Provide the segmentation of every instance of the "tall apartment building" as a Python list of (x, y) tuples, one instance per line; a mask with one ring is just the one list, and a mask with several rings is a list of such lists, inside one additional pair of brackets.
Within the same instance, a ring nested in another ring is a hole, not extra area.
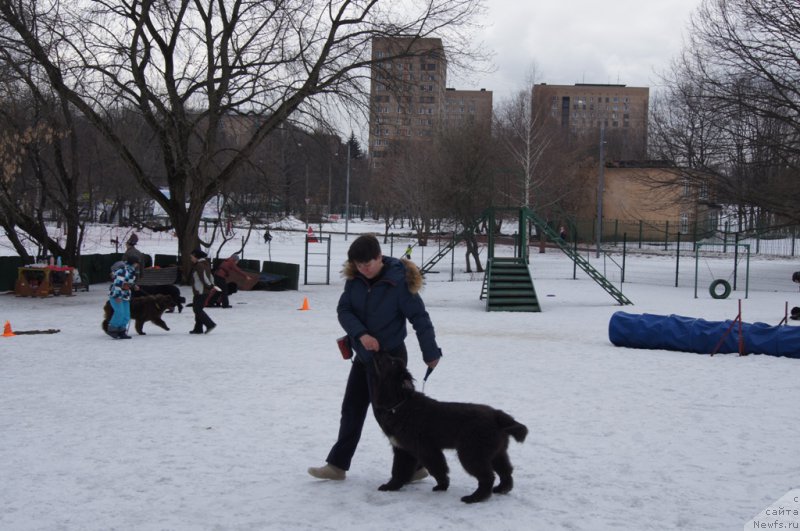
[(468, 121), (475, 121), (490, 127), (492, 115), (493, 93), (484, 89), (476, 90), (456, 90), (452, 88), (447, 88), (445, 94), (444, 127), (458, 127)]
[(441, 38), (403, 38), (375, 38), (372, 42), (372, 58), (375, 62), (372, 69), (370, 92), (369, 150), (373, 164), (377, 165), (395, 150), (411, 141), (428, 141), (438, 129), (448, 124), (456, 125), (471, 117), (491, 122), (492, 93), (488, 91), (458, 91), (446, 88), (447, 61)]
[(550, 122), (568, 130), (573, 137), (591, 142), (599, 140), (599, 130), (603, 128), (606, 142), (608, 159), (646, 159), (647, 143), (647, 130), (649, 103), (649, 87), (628, 87), (624, 85), (595, 84), (551, 85), (544, 83), (534, 86), (533, 97), (534, 109), (545, 115)]

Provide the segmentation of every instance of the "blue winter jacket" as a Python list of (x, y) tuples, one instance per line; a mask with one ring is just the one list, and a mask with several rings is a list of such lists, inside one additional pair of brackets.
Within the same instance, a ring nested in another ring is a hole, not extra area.
[(383, 256), (384, 270), (372, 285), (350, 262), (346, 262), (343, 276), (347, 279), (337, 307), (338, 320), (350, 338), (358, 360), (365, 363), (371, 363), (373, 353), (365, 349), (358, 338), (368, 333), (377, 339), (383, 351), (391, 351), (401, 346), (407, 334), (406, 321), (410, 321), (416, 333), (425, 363), (438, 359), (442, 354), (437, 344), (433, 325), (418, 292), (422, 286), (422, 276), (416, 265), (409, 261)]
[(125, 263), (120, 267), (114, 270), (113, 282), (110, 287), (109, 292), (110, 298), (120, 298), (125, 301), (131, 300), (131, 290), (136, 280), (136, 274), (135, 269), (130, 265)]

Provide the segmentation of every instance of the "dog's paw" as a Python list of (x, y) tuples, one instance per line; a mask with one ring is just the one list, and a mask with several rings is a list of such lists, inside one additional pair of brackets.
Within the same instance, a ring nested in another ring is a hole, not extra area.
[(512, 490), (513, 486), (512, 484), (504, 484), (502, 483), (492, 489), (492, 492), (498, 494), (506, 494), (510, 492)]
[(390, 481), (378, 487), (378, 491), (396, 491), (400, 489), (404, 484), (391, 480)]
[(436, 484), (432, 489), (432, 491), (436, 492), (437, 491), (444, 491), (448, 490), (449, 486), (449, 484)]
[(487, 495), (473, 493), (473, 494), (467, 496), (461, 497), (461, 501), (468, 504), (480, 502), (484, 501), (491, 496)]

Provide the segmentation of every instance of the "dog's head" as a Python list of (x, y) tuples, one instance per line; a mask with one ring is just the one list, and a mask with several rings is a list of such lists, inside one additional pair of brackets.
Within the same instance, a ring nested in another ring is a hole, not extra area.
[(373, 355), (373, 360), (375, 371), (375, 376), (373, 394), (373, 407), (380, 409), (391, 409), (400, 404), (414, 392), (413, 378), (407, 369), (404, 360), (385, 353), (380, 352)]
[(160, 313), (168, 310), (172, 310), (177, 306), (171, 295), (159, 294), (159, 295), (155, 295), (156, 299), (156, 307)]

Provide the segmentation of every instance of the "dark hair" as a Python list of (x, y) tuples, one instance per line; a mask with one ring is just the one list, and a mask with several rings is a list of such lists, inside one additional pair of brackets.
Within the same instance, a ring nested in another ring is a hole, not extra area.
[(355, 263), (363, 263), (371, 261), (381, 255), (381, 249), (380, 244), (375, 235), (367, 234), (358, 237), (351, 245), (348, 251), (348, 261)]
[(126, 262), (130, 265), (136, 264), (140, 263), (140, 259), (136, 255), (132, 255), (127, 257)]
[(208, 257), (206, 253), (200, 249), (196, 249), (191, 252), (191, 255), (199, 259)]
[(800, 283), (800, 271), (796, 271), (798, 272), (794, 272), (792, 276), (792, 281), (795, 282)]

